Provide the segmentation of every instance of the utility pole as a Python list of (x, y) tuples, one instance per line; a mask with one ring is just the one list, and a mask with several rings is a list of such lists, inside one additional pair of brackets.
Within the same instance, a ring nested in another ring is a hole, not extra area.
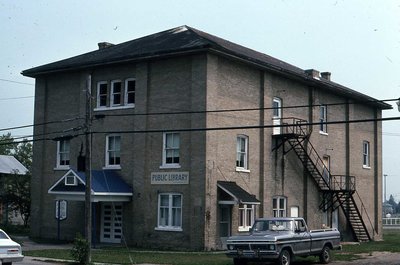
[(92, 233), (91, 228), (92, 230), (92, 220), (91, 185), (91, 117), (92, 113), (91, 106), (92, 99), (91, 98), (91, 75), (89, 75), (87, 79), (86, 86), (86, 104), (85, 127), (85, 174), (86, 178), (85, 195), (85, 230), (86, 238), (88, 245), (88, 251), (85, 265), (86, 264), (90, 264), (91, 260)]

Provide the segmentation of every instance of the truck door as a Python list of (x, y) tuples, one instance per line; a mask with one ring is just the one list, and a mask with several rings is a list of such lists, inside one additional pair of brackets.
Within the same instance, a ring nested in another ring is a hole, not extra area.
[(304, 222), (304, 220), (295, 220), (294, 223), (295, 227), (294, 228), (294, 239), (295, 243), (294, 246), (294, 250), (296, 255), (301, 254), (306, 254), (310, 253), (311, 243), (311, 237)]

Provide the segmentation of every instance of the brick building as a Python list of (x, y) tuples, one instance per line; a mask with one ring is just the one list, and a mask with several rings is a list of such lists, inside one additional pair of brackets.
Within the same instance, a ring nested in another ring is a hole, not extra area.
[[(361, 240), (380, 239), (382, 230), (382, 156), (381, 123), (377, 120), (389, 105), (331, 81), (330, 73), (301, 69), (274, 58), (189, 27), (183, 26), (120, 44), (100, 43), (98, 50), (67, 59), (26, 70), (22, 74), (36, 79), (34, 133), (37, 139), (54, 137), (54, 141), (35, 141), (32, 186), (32, 237), (56, 238), (58, 224), (61, 238), (70, 239), (78, 232), (84, 232), (84, 190), (86, 177), (78, 165), (78, 157), (84, 153), (85, 139), (83, 134), (87, 100), (85, 91), (89, 86), (92, 96), (92, 180), (94, 236), (96, 241), (118, 243), (124, 240), (131, 245), (162, 248), (221, 249), (226, 236), (247, 231), (255, 218), (273, 216), (303, 216), (312, 228), (319, 228), (323, 225), (337, 227), (345, 239)], [(58, 223), (54, 216), (61, 216), (63, 220)], [(370, 122), (355, 122), (366, 119)]]

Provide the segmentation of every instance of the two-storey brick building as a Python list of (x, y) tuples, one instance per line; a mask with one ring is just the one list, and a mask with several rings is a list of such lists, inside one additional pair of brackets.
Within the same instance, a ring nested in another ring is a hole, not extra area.
[[(331, 81), (329, 73), (301, 69), (274, 58), (189, 27), (183, 26), (120, 44), (100, 43), (98, 50), (67, 59), (26, 70), (22, 74), (36, 79), (33, 177), (32, 182), (32, 215), (31, 232), (34, 237), (55, 238), (72, 239), (77, 232), (84, 232), (84, 192), (86, 176), (80, 169), (78, 157), (85, 154), (85, 122), (88, 87), (91, 95), (93, 119), (90, 124), (92, 147), (91, 153), (93, 218), (95, 241), (117, 243), (124, 239), (131, 245), (162, 248), (219, 249), (227, 236), (249, 230), (254, 218), (272, 216), (303, 216), (313, 229), (323, 225), (338, 227), (346, 239), (363, 240), (381, 238), (382, 172), (381, 112), (391, 106)], [(58, 223), (54, 216), (61, 216), (63, 220)]]

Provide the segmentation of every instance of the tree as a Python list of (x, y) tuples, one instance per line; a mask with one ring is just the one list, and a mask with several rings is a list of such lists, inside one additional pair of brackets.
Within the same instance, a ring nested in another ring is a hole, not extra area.
[(398, 212), (396, 211), (397, 209), (398, 204), (395, 202), (394, 197), (393, 195), (390, 195), (390, 197), (388, 201), (388, 203), (392, 206), (394, 215), (396, 213)]
[(30, 186), (32, 159), (32, 144), (25, 139), (23, 143), (16, 143), (9, 133), (0, 137), (0, 154), (5, 155), (12, 155), (28, 169), (28, 173), (26, 175), (10, 174), (1, 176), (2, 200), (8, 205), (9, 209), (16, 211), (20, 213), (25, 226), (28, 225), (30, 217)]

